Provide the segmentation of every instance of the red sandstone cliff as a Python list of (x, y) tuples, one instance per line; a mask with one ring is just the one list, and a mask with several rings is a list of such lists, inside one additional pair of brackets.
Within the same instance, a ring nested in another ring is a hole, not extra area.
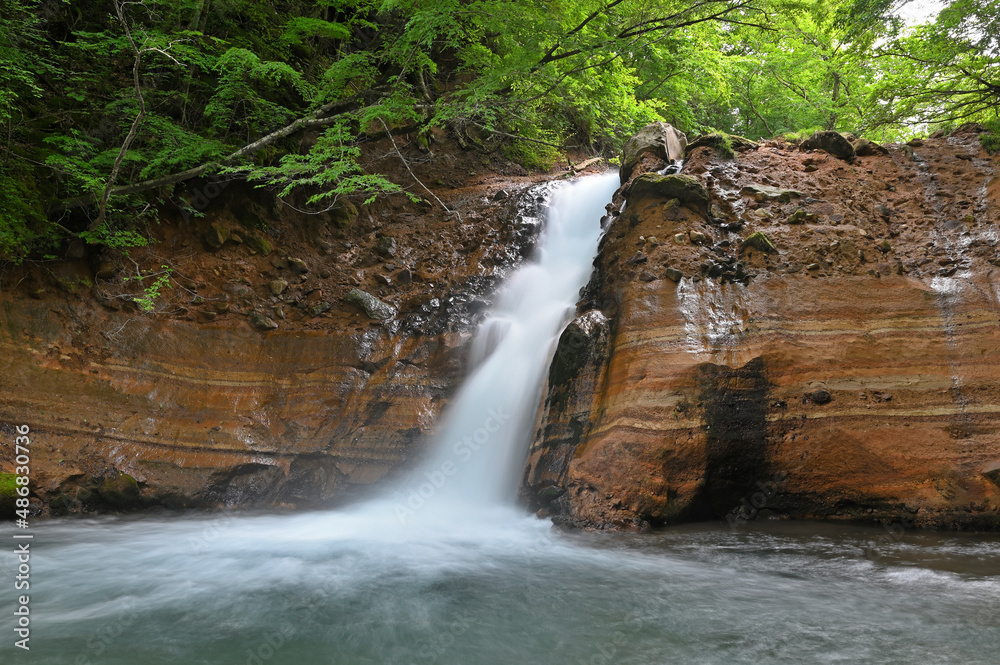
[(777, 516), (873, 519), (949, 527), (1000, 528), (1000, 260), (997, 253), (1000, 194), (997, 160), (981, 150), (974, 126), (951, 135), (882, 148), (864, 144), (852, 161), (780, 142), (744, 146), (734, 159), (724, 159), (712, 145), (691, 148), (679, 179), (654, 173), (666, 165), (662, 150), (638, 151), (624, 170), (631, 177), (615, 199), (624, 209), (614, 217), (596, 263), (597, 271), (580, 304), (581, 315), (560, 338), (521, 494), (539, 512), (582, 527), (634, 528), (700, 518), (748, 519), (761, 509)]

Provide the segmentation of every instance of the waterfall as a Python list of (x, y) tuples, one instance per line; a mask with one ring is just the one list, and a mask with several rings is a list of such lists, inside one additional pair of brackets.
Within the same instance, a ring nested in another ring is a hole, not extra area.
[(397, 516), (405, 519), (418, 511), (449, 512), (507, 504), (513, 500), (546, 373), (561, 330), (574, 316), (576, 302), (592, 271), (606, 205), (619, 185), (617, 172), (579, 179), (555, 190), (549, 203), (546, 222), (533, 257), (513, 274), (500, 289), (495, 306), (480, 327), (471, 345), (474, 368), (443, 415), (428, 461), (412, 477), (406, 489), (395, 494)]

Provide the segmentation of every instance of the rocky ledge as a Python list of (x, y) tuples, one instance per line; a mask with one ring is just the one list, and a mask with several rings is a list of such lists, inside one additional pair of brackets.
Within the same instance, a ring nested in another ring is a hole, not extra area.
[(636, 529), (694, 519), (744, 520), (759, 517), (862, 519), (943, 528), (1000, 529), (1000, 292), (998, 159), (980, 149), (977, 126), (966, 126), (950, 135), (886, 147), (827, 133), (798, 146), (780, 141), (732, 143), (736, 154), (712, 141), (692, 142), (680, 175), (670, 175), (661, 131), (653, 132), (646, 150), (632, 146), (623, 173), (629, 174), (610, 209), (610, 224), (576, 318), (560, 338), (522, 485), (522, 498), (536, 510), (563, 523), (590, 528)]

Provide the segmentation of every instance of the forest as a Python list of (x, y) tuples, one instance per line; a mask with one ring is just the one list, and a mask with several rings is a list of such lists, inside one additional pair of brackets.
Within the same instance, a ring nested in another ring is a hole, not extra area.
[(755, 139), (779, 136), (793, 141), (818, 129), (833, 129), (880, 141), (898, 140), (977, 122), (988, 130), (980, 136), (986, 150), (1000, 149), (1000, 0), (965, 0), (916, 8), (925, 21), (905, 19), (908, 4), (884, 0), (215, 0), (0, 0), (0, 260), (54, 260), (75, 240), (116, 248), (141, 247), (164, 205), (176, 206), (196, 215), (183, 184), (197, 178), (244, 179), (318, 211), (329, 207), (341, 196), (412, 196), (386, 176), (362, 170), (357, 161), (364, 141), (406, 131), (426, 143), (435, 129), (447, 131), (465, 150), (496, 150), (529, 168), (546, 168), (570, 148), (613, 159), (630, 134), (653, 120), (665, 120), (687, 133), (721, 132)]

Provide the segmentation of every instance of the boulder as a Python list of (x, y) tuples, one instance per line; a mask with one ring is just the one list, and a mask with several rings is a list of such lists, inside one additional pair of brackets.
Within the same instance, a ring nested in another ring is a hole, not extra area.
[(707, 216), (709, 211), (709, 195), (704, 185), (697, 178), (687, 175), (662, 175), (655, 173), (645, 173), (634, 180), (624, 195), (630, 201), (648, 197), (677, 200), (683, 204), (687, 204)]
[(345, 298), (345, 300), (357, 306), (371, 318), (377, 320), (388, 320), (395, 316), (396, 312), (395, 307), (360, 289), (355, 288), (350, 291)]
[(376, 241), (374, 249), (375, 253), (385, 258), (389, 258), (394, 257), (397, 251), (397, 244), (394, 238), (386, 236), (382, 236)]
[(777, 252), (777, 249), (772, 240), (764, 232), (755, 232), (746, 238), (741, 245), (741, 250), (748, 247), (762, 252), (769, 253)]
[(805, 140), (800, 144), (800, 148), (811, 150), (823, 150), (840, 159), (850, 162), (855, 158), (855, 150), (848, 139), (838, 132), (834, 131), (817, 131), (812, 136)]
[(98, 490), (99, 496), (116, 509), (127, 509), (135, 506), (140, 498), (140, 492), (136, 480), (128, 474), (122, 474), (114, 478), (105, 479), (101, 484)]
[(214, 249), (220, 249), (230, 237), (231, 231), (229, 228), (216, 222), (209, 225), (209, 228), (205, 231), (204, 239), (207, 245)]
[(264, 331), (268, 331), (277, 329), (278, 325), (275, 321), (264, 315), (258, 312), (252, 312), (249, 317), (250, 322), (257, 330)]
[(301, 259), (297, 258), (289, 257), (287, 262), (293, 271), (300, 275), (309, 272), (309, 268), (307, 264)]
[(687, 141), (685, 134), (676, 129), (668, 123), (657, 122), (647, 125), (627, 141), (623, 149), (620, 174), (621, 182), (627, 182), (642, 154), (648, 152), (652, 153), (664, 161), (672, 163), (684, 159), (684, 151)]
[(258, 235), (250, 235), (244, 239), (245, 244), (254, 252), (263, 256), (267, 256), (273, 250), (272, 246), (268, 240)]
[(679, 270), (673, 267), (665, 269), (665, 274), (666, 278), (674, 282), (679, 282), (683, 277), (683, 273)]
[(346, 199), (340, 199), (332, 212), (332, 220), (339, 228), (346, 228), (352, 225), (356, 222), (359, 212), (355, 205)]
[(685, 147), (685, 156), (689, 155), (693, 150), (699, 147), (711, 147), (716, 149), (723, 157), (730, 158), (735, 157), (734, 152), (741, 152), (758, 149), (760, 144), (741, 136), (735, 135), (729, 135), (717, 132), (699, 136)]
[(286, 290), (288, 286), (288, 281), (281, 279), (270, 281), (269, 285), (269, 289), (270, 293), (274, 296), (279, 296)]
[(859, 138), (853, 145), (856, 156), (867, 156), (879, 154), (884, 155), (888, 155), (888, 150), (877, 143), (872, 142), (863, 138)]

